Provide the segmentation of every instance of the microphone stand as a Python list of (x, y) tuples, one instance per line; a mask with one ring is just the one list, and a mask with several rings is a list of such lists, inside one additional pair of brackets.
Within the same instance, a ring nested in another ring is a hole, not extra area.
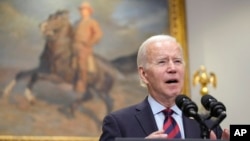
[(199, 114), (195, 113), (193, 116), (196, 121), (200, 124), (201, 134), (201, 138), (205, 139), (209, 139), (210, 137), (210, 131), (211, 131), (205, 123), (204, 121)]
[(212, 130), (222, 122), (222, 119), (223, 121), (226, 117), (226, 112), (222, 112), (218, 117), (216, 121), (215, 121), (213, 125), (210, 129)]
[(201, 131), (201, 138), (206, 139), (210, 139), (210, 134), (209, 134), (211, 130), (208, 128), (202, 125), (200, 125)]
[(210, 131), (212, 130), (220, 124), (226, 117), (226, 112), (222, 112), (217, 118), (214, 122), (214, 124), (210, 127), (212, 128), (208, 128), (208, 127), (205, 123), (205, 122), (203, 121), (208, 120), (212, 117), (210, 115), (208, 118), (202, 119), (199, 114), (196, 114), (193, 116), (198, 123), (200, 124), (201, 134), (201, 138), (206, 139), (210, 139)]
[[(199, 123), (201, 131), (201, 138), (205, 139), (209, 139), (210, 137), (210, 131), (220, 124), (220, 123), (226, 116), (226, 112), (222, 112), (225, 111), (225, 107), (222, 103), (218, 102), (212, 105), (212, 109), (209, 116), (206, 118), (201, 118), (200, 114), (197, 113), (198, 109), (195, 103), (191, 101), (188, 97), (183, 95), (179, 95), (175, 100), (178, 107), (183, 111), (184, 115), (188, 117), (192, 117)], [(211, 128), (207, 128), (209, 127), (205, 124), (205, 120), (209, 120), (212, 116), (218, 117)], [(203, 105), (203, 102), (202, 103)]]

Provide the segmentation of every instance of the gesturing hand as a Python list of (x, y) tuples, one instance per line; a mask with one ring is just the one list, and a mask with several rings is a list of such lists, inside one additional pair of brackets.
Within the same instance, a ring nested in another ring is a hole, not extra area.
[(161, 139), (165, 138), (166, 139), (168, 135), (165, 133), (164, 134), (164, 130), (159, 130), (157, 131), (156, 131), (150, 134), (150, 135), (144, 138), (149, 139), (150, 139), (163, 138)]
[[(230, 138), (230, 133), (228, 129), (224, 129), (222, 135), (221, 139), (224, 140), (229, 140)], [(214, 132), (212, 130), (210, 133), (210, 139), (212, 140), (216, 140), (217, 138)]]

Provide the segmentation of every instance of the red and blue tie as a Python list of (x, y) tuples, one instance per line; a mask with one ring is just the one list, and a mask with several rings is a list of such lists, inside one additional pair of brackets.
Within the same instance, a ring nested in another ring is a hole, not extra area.
[(174, 111), (169, 108), (168, 108), (164, 110), (163, 111), (163, 112), (165, 116), (165, 118), (163, 128), (166, 134), (168, 134), (168, 137), (166, 138), (181, 138), (181, 135), (179, 127), (177, 123), (172, 116), (172, 115)]

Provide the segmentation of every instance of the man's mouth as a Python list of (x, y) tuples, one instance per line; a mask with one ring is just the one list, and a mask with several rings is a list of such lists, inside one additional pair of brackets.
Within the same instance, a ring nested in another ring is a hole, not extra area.
[(165, 83), (169, 84), (173, 84), (178, 83), (178, 80), (176, 79), (170, 79), (165, 82)]

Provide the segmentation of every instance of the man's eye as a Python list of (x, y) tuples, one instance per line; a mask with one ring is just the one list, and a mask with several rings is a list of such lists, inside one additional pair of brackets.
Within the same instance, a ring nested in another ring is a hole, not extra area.
[(167, 61), (160, 61), (157, 63), (162, 64), (163, 64)]
[(174, 62), (179, 64), (182, 63), (182, 60), (175, 60)]

